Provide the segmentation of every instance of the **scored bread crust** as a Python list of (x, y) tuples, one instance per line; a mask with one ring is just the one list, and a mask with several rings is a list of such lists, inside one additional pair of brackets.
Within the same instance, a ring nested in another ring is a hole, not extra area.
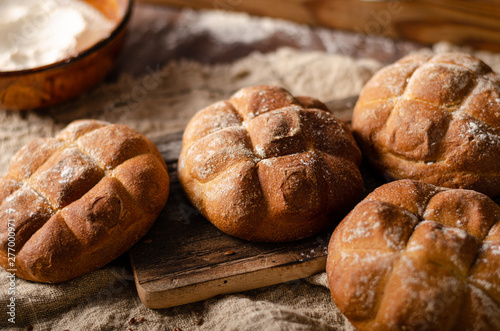
[(33, 281), (53, 283), (63, 282), (78, 277), (103, 266), (125, 252), (148, 231), (168, 199), (169, 181), (166, 164), (155, 145), (148, 139), (127, 126), (94, 120), (79, 120), (71, 123), (54, 138), (39, 138), (30, 142), (14, 156), (8, 174), (0, 180), (0, 265), (7, 270), (15, 269), (16, 276)]
[(378, 171), (392, 179), (414, 179), (445, 187), (472, 189), (486, 194), (492, 197), (500, 194), (500, 75), (496, 73), (485, 63), (471, 56), (460, 53), (446, 53), (437, 55), (423, 54), (410, 55), (380, 70), (372, 78), (364, 87), (354, 109), (352, 121), (353, 132), (365, 156)]
[(323, 103), (309, 97), (294, 97), (282, 88), (270, 86), (256, 86), (242, 89), (234, 94), (230, 100), (217, 102), (198, 112), (190, 121), (183, 136), (183, 145), (179, 161), (179, 179), (189, 199), (204, 216), (223, 232), (246, 240), (269, 242), (291, 241), (310, 236), (323, 230), (331, 224), (330, 214), (341, 216), (360, 199), (363, 188), (363, 181), (358, 169), (361, 155), (349, 129), (339, 120), (335, 118)]
[(326, 270), (332, 297), (336, 305), (358, 330), (500, 330), (500, 208), (486, 195), (470, 190), (441, 188), (426, 183), (409, 180), (401, 180), (381, 186), (371, 193), (352, 210), (334, 231), (329, 245)]

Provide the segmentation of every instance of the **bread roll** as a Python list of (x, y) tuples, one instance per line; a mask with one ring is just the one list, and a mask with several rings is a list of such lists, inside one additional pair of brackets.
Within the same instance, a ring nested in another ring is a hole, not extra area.
[(410, 55), (376, 73), (365, 86), (355, 107), (352, 120), (353, 132), (365, 156), (378, 171), (391, 179), (414, 179), (445, 187), (472, 189), (493, 197), (500, 194), (500, 76), (482, 61), (462, 53), (448, 53), (435, 55), (426, 55), (422, 54)]
[(284, 89), (271, 86), (254, 86), (237, 91), (229, 100), (215, 103), (197, 113), (188, 124), (184, 134), (182, 151), (179, 160), (179, 179), (189, 199), (204, 216), (223, 232), (246, 240), (268, 242), (292, 241), (313, 235), (325, 229), (332, 223), (331, 214), (340, 216), (358, 201), (363, 189), (363, 182), (358, 168), (361, 156), (349, 129), (331, 114), (324, 104), (315, 99), (304, 97), (294, 97)]
[(382, 185), (356, 206), (334, 231), (328, 248), (327, 273), (332, 297), (335, 303), (358, 330), (500, 330), (500, 208), (485, 195), (471, 190), (440, 188), (426, 183), (409, 180), (403, 180)]
[(7, 270), (16, 269), (16, 276), (33, 281), (53, 283), (63, 282), (78, 277), (103, 266), (125, 252), (147, 232), (161, 211), (168, 197), (169, 181), (166, 165), (156, 147), (147, 138), (126, 126), (91, 120), (80, 120), (72, 123), (54, 138), (41, 138), (33, 140), (14, 156), (8, 174), (0, 180), (0, 265)]

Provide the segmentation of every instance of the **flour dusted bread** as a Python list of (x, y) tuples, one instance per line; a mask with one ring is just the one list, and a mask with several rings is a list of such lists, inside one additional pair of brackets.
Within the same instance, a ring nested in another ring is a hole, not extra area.
[(215, 103), (197, 113), (188, 124), (183, 137), (183, 146), (179, 161), (179, 178), (188, 197), (201, 213), (219, 229), (231, 235), (248, 240), (270, 242), (290, 241), (310, 236), (328, 227), (331, 223), (330, 214), (340, 215), (357, 202), (363, 190), (362, 180), (358, 167), (362, 156), (348, 128), (331, 114), (324, 104), (312, 98), (293, 96), (284, 89), (271, 86), (254, 86), (237, 91), (229, 100)]
[(92, 120), (80, 120), (72, 123), (54, 138), (42, 138), (33, 140), (15, 155), (7, 175), (0, 180), (0, 265), (5, 269), (17, 269), (16, 275), (27, 280), (53, 283), (66, 281), (102, 267), (126, 251), (145, 234), (158, 216), (168, 197), (169, 181), (166, 165), (156, 147), (145, 137), (125, 125), (115, 124)]
[(479, 191), (492, 197), (500, 194), (500, 76), (480, 60), (461, 53), (447, 53), (435, 55), (416, 54), (408, 56), (376, 73), (365, 86), (355, 107), (352, 120), (353, 132), (359, 143), (364, 155), (380, 172), (393, 179), (401, 179), (406, 178), (425, 181), (435, 185), (453, 188), (464, 188)]
[(471, 190), (441, 188), (426, 183), (409, 180), (402, 180), (383, 185), (369, 195), (353, 209), (334, 231), (328, 248), (327, 272), (332, 298), (337, 306), (358, 330), (500, 330), (500, 208), (485, 195)]

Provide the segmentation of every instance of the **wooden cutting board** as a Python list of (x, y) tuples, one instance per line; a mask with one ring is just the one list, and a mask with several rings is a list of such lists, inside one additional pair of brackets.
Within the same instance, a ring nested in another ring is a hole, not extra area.
[[(129, 251), (139, 297), (147, 307), (158, 309), (180, 305), (203, 300), (222, 294), (234, 293), (300, 279), (325, 270), (328, 242), (333, 229), (312, 237), (295, 242), (275, 244), (254, 243), (238, 239), (221, 232), (205, 219), (190, 203), (184, 194), (177, 177), (177, 160), (182, 145), (182, 132), (153, 139), (168, 165), (171, 181), (170, 196), (163, 211), (147, 235)], [(330, 108), (335, 110), (336, 115), (341, 118), (350, 118), (354, 98), (329, 103)], [(372, 174), (368, 169), (364, 167), (365, 186), (373, 188), (381, 184), (382, 180)]]

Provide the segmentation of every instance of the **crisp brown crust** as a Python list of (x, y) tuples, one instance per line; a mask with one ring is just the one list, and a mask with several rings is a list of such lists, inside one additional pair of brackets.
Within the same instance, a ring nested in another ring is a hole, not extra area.
[[(66, 281), (102, 267), (126, 251), (146, 233), (156, 219), (168, 199), (169, 181), (166, 164), (154, 144), (145, 137), (125, 125), (115, 124), (92, 120), (80, 120), (72, 123), (54, 138), (42, 138), (33, 140), (14, 156), (8, 174), (0, 180), (0, 265), (5, 269), (17, 269), (16, 275), (22, 278), (35, 281), (54, 283)], [(15, 245), (10, 244), (15, 257), (15, 266), (10, 265), (9, 244), (9, 226), (15, 229)]]
[(426, 183), (409, 180), (401, 180), (380, 186), (356, 206), (334, 231), (328, 248), (327, 273), (332, 297), (337, 306), (358, 330), (500, 330), (500, 208), (487, 196), (471, 190), (441, 188)]
[(332, 115), (325, 105), (315, 99), (304, 97), (294, 97), (284, 89), (270, 86), (256, 86), (243, 89), (234, 94), (230, 100), (218, 102), (198, 112), (189, 123), (184, 133), (182, 150), (179, 160), (179, 178), (188, 197), (203, 215), (221, 230), (231, 235), (248, 240), (269, 242), (290, 241), (310, 236), (328, 227), (331, 223), (330, 213), (342, 214), (357, 202), (363, 190), (363, 182), (358, 168), (361, 156), (349, 129)]
[(401, 179), (406, 178), (424, 181), (435, 185), (456, 188), (472, 189), (486, 194), (492, 197), (500, 194), (500, 76), (484, 63), (477, 59), (461, 53), (448, 53), (431, 56), (421, 54), (407, 56), (399, 61), (380, 70), (365, 86), (355, 107), (352, 120), (353, 133), (358, 141), (365, 157), (382, 173), (393, 179)]

